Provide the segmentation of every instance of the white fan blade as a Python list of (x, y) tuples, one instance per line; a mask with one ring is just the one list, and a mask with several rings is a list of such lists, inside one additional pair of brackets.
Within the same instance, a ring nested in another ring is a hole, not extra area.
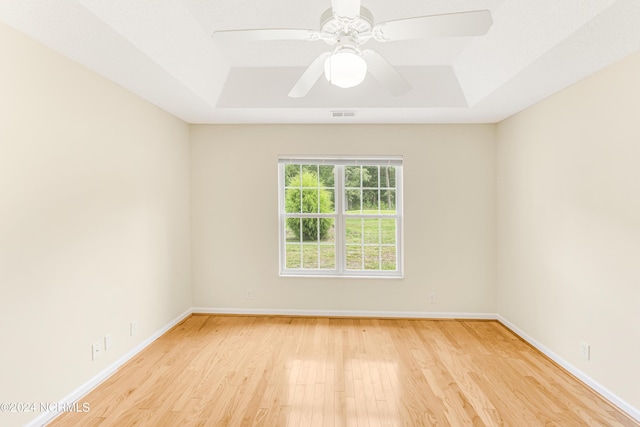
[(319, 40), (320, 36), (318, 32), (312, 30), (300, 29), (249, 29), (245, 30), (231, 30), (217, 31), (213, 33), (213, 39), (224, 41), (264, 41), (287, 40), (291, 40), (312, 41)]
[(481, 10), (475, 11), (418, 17), (391, 21), (381, 23), (375, 26), (373, 30), (373, 36), (375, 40), (384, 42), (389, 41), (443, 37), (478, 36), (486, 34), (493, 22), (490, 10)]
[(381, 54), (376, 51), (371, 49), (363, 50), (363, 55), (368, 67), (368, 72), (372, 74), (376, 79), (386, 86), (390, 93), (394, 96), (402, 95), (408, 92), (411, 88), (411, 86), (404, 78)]
[(331, 2), (334, 15), (340, 18), (355, 19), (360, 14), (361, 0), (333, 0)]
[(331, 56), (332, 52), (325, 52), (316, 58), (301, 76), (289, 93), (288, 96), (294, 98), (304, 97), (316, 83), (323, 74), (324, 72), (324, 63), (327, 58)]

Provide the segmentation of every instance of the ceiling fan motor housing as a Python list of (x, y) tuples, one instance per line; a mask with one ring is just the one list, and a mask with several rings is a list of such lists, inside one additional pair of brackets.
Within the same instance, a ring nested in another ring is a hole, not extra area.
[(361, 6), (359, 15), (353, 19), (348, 19), (335, 16), (331, 8), (327, 9), (321, 16), (320, 23), (320, 30), (323, 40), (330, 44), (335, 44), (339, 42), (342, 36), (349, 36), (353, 38), (357, 45), (364, 43), (371, 37), (371, 33), (373, 26), (373, 14), (367, 9)]

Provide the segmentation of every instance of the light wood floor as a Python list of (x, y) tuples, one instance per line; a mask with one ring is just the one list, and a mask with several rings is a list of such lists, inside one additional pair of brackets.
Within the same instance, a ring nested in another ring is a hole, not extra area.
[(216, 316), (195, 315), (187, 319), (144, 350), (96, 389), (80, 400), (90, 404), (90, 413), (66, 413), (52, 422), (52, 426), (427, 426), (634, 426), (638, 425), (497, 322), (491, 321), (455, 321)]

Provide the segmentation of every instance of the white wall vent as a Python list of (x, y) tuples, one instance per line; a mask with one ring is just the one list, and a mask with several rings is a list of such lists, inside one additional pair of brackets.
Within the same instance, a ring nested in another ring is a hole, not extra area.
[(331, 111), (332, 117), (354, 117), (356, 112), (352, 110), (350, 111)]

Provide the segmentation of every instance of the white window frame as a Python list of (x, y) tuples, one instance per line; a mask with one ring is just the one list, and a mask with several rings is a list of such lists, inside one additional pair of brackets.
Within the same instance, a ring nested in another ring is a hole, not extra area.
[[(278, 201), (279, 223), (279, 270), (280, 276), (309, 277), (355, 277), (378, 278), (402, 278), (404, 269), (403, 242), (403, 165), (402, 156), (369, 156), (365, 157), (343, 156), (322, 156), (284, 155), (278, 157)], [(334, 178), (335, 182), (334, 213), (324, 214), (319, 213), (307, 214), (294, 214), (299, 217), (321, 218), (326, 217), (335, 219), (335, 241), (336, 269), (319, 269), (304, 268), (296, 269), (286, 268), (286, 218), (292, 214), (286, 214), (285, 203), (285, 168), (287, 164), (330, 165), (335, 166)], [(357, 219), (396, 218), (396, 270), (346, 270), (346, 241), (345, 231), (346, 219)], [(396, 214), (360, 214), (344, 214), (344, 207), (346, 192), (344, 181), (344, 166), (396, 166), (395, 186), (396, 194)]]

